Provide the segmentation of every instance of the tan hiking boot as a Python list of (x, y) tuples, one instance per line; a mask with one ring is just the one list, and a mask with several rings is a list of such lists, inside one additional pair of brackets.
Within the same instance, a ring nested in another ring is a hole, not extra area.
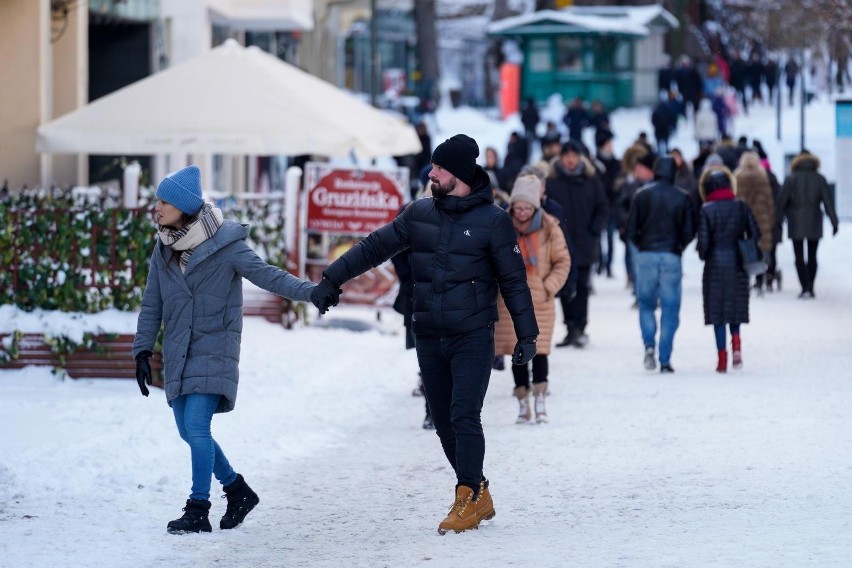
[(515, 387), (513, 392), (519, 403), (519, 413), (516, 420), (516, 424), (531, 424), (532, 412), (530, 407), (529, 394), (529, 389), (523, 385), (518, 387)]
[(439, 524), (438, 533), (443, 535), (451, 530), (458, 533), (468, 530), (477, 529), (482, 520), (488, 520), (494, 517), (495, 513), (492, 499), (483, 482), (481, 482), (479, 494), (475, 501), (473, 497), (473, 490), (466, 486), (460, 485), (456, 491), (456, 498), (446, 518)]
[(545, 407), (545, 398), (548, 385), (547, 381), (542, 383), (537, 383), (533, 384), (534, 403), (535, 415), (535, 420), (537, 424), (547, 423), (548, 419)]

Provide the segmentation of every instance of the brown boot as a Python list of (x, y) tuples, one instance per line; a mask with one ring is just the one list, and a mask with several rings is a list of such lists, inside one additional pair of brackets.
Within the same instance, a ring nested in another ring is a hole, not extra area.
[(519, 413), (515, 424), (530, 424), (532, 415), (529, 398), (529, 391), (528, 387), (522, 386), (514, 387), (514, 394), (519, 403)]
[(456, 491), (456, 498), (446, 518), (439, 524), (438, 533), (443, 535), (451, 530), (458, 533), (468, 530), (477, 529), (481, 521), (493, 518), (495, 514), (490, 494), (484, 486), (484, 482), (481, 482), (479, 494), (474, 501), (474, 491), (469, 487), (460, 484)]
[(533, 384), (534, 406), (536, 424), (547, 423), (548, 419), (545, 407), (545, 400), (548, 383), (546, 382)]

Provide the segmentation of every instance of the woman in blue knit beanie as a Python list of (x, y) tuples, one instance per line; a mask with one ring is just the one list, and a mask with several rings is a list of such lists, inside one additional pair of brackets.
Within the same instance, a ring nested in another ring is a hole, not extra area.
[(133, 348), (137, 364), (136, 377), (142, 394), (148, 397), (152, 374), (149, 363), (159, 331), (163, 325), (164, 387), (167, 401), (172, 409), (180, 437), (190, 446), (192, 486), (182, 517), (168, 523), (167, 530), (173, 534), (207, 532), (213, 530), (209, 521), (211, 477), (215, 476), (222, 485), (227, 499), (227, 509), (220, 522), (220, 529), (235, 528), (259, 502), (258, 496), (232, 467), (222, 450), (210, 434), (213, 413), (232, 411), (236, 402), (242, 321), (242, 276), (262, 288), (285, 298), (307, 302), (316, 286), (262, 260), (246, 243), (250, 227), (223, 219), (222, 211), (203, 201), (198, 166), (189, 166), (164, 178), (158, 187), (154, 216), (158, 226), (158, 238), (153, 251)]

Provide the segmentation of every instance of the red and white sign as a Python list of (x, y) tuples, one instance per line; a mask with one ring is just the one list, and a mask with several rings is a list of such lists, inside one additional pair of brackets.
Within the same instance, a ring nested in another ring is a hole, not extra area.
[(384, 172), (347, 170), (335, 169), (320, 178), (314, 186), (308, 189), (307, 230), (311, 230), (366, 235), (393, 220), (403, 203), (403, 193), (395, 180), (387, 176)]
[[(368, 234), (392, 221), (399, 212), (405, 200), (409, 182), (408, 168), (379, 169), (345, 168), (310, 162), (306, 164), (304, 179), (303, 234), (300, 259), (303, 277), (316, 282), (321, 278), (323, 269)], [(352, 280), (345, 287), (341, 301), (375, 304), (393, 303), (397, 282), (389, 262)]]

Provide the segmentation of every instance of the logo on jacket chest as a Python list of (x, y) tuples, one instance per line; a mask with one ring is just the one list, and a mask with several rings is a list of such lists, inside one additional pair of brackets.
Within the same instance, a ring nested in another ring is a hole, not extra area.
[(464, 236), (471, 237), (471, 233), (469, 229), (467, 229), (463, 231)]

